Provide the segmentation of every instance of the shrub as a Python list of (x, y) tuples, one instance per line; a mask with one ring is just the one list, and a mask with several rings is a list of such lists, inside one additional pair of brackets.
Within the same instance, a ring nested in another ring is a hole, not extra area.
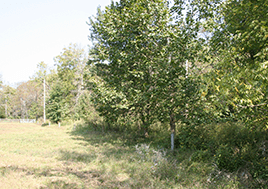
[(220, 169), (224, 169), (233, 172), (231, 171), (235, 171), (243, 164), (242, 162), (242, 158), (241, 158), (238, 150), (231, 147), (227, 145), (221, 145), (217, 151), (216, 152), (215, 157), (215, 161), (217, 165)]
[(47, 119), (44, 123), (43, 120), (44, 119), (39, 119), (38, 121), (40, 125), (40, 121), (42, 123), (41, 126), (48, 126), (50, 123), (49, 119), (48, 121)]
[(210, 162), (213, 156), (211, 152), (208, 150), (198, 150), (194, 152), (191, 157), (191, 161), (198, 162)]
[(42, 126), (48, 126), (50, 124), (48, 123), (42, 123), (41, 127)]
[(181, 148), (185, 148), (196, 149), (202, 149), (202, 145), (204, 144), (204, 137), (202, 137), (203, 135), (203, 129), (202, 125), (199, 126), (195, 125), (191, 125), (181, 124), (178, 130), (178, 134), (176, 140), (177, 145)]
[(244, 122), (225, 122), (221, 123), (192, 125), (180, 125), (178, 128), (178, 133), (176, 141), (179, 147), (184, 149), (185, 147), (191, 149), (196, 150), (191, 156), (191, 162), (210, 162), (215, 163), (219, 170), (224, 170), (227, 172), (237, 173), (239, 178), (241, 177), (241, 182), (244, 182), (245, 186), (255, 187), (260, 188), (267, 185), (268, 175), (268, 137), (267, 132), (265, 131), (252, 130)]

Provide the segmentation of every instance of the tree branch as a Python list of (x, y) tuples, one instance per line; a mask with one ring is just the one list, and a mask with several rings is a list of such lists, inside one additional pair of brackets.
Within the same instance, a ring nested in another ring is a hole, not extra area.
[(237, 106), (245, 109), (246, 108), (250, 108), (262, 106), (267, 105), (267, 103), (261, 103), (263, 104), (251, 105), (245, 106), (237, 104), (234, 104)]

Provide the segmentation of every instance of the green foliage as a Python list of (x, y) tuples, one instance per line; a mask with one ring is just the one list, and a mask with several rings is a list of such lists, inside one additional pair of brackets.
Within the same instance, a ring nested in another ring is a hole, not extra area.
[(217, 150), (216, 154), (215, 155), (215, 161), (219, 168), (221, 169), (225, 169), (231, 172), (235, 171), (240, 167), (242, 166), (242, 158), (237, 155), (236, 154), (235, 149), (233, 149), (228, 145), (221, 145)]
[[(113, 97), (115, 99), (126, 99), (128, 110), (142, 121), (142, 126), (147, 133), (149, 125), (153, 123), (157, 118), (155, 114), (158, 98), (156, 94), (158, 90), (157, 79), (160, 76), (159, 67), (164, 68), (164, 64), (168, 61), (169, 56), (166, 52), (170, 28), (168, 24), (170, 20), (170, 16), (166, 2), (161, 0), (155, 1), (132, 1), (113, 3), (102, 12), (99, 10), (97, 17), (94, 19), (90, 19), (90, 23), (92, 34), (92, 39), (94, 43), (94, 47), (92, 52), (95, 57), (95, 61), (102, 64), (98, 65), (101, 69), (101, 73), (97, 73), (106, 83), (107, 87), (118, 94)], [(113, 101), (111, 97), (109, 102), (115, 103), (119, 101)], [(109, 62), (107, 65), (105, 61)], [(106, 110), (108, 112), (111, 108)], [(111, 114), (115, 113), (113, 110)]]
[(99, 112), (97, 112), (93, 105), (93, 104), (91, 101), (92, 96), (91, 95), (88, 91), (85, 91), (80, 97), (78, 103), (76, 112), (77, 116), (78, 117), (85, 121), (87, 123), (91, 122), (92, 123), (96, 125), (100, 123), (102, 119), (99, 115)]
[(48, 126), (49, 124), (47, 121), (46, 123), (42, 123), (41, 127), (42, 126)]
[(44, 78), (47, 74), (47, 65), (46, 63), (42, 61), (43, 62), (38, 63), (37, 65), (38, 71), (36, 72), (35, 79), (37, 79), (41, 81), (42, 82)]
[(43, 116), (43, 108), (40, 104), (40, 102), (33, 102), (31, 106), (31, 109), (29, 111), (29, 118), (32, 119), (37, 119)]
[(60, 122), (65, 119), (68, 118), (70, 112), (70, 108), (68, 103), (66, 100), (66, 94), (68, 94), (68, 92), (66, 93), (64, 89), (60, 83), (55, 84), (50, 92), (50, 95), (47, 104), (47, 117), (52, 121), (56, 123)]
[[(265, 147), (267, 139), (267, 133), (259, 132), (260, 133), (255, 133), (250, 130), (241, 122), (225, 122), (227, 123), (207, 124), (196, 126), (191, 126), (181, 125), (178, 130), (178, 136), (176, 141), (182, 149), (189, 148), (198, 150), (191, 155), (191, 161), (198, 162), (214, 162), (220, 170), (225, 170), (229, 172), (239, 172), (243, 170), (248, 172), (254, 180), (254, 186), (259, 184), (263, 185), (266, 183), (265, 179), (267, 179), (267, 153), (264, 151), (268, 148)], [(259, 178), (261, 182), (257, 182)]]
[(239, 1), (227, 1), (220, 6), (221, 11), (219, 11), (223, 18), (222, 21), (215, 30), (211, 39), (211, 48), (213, 59), (218, 62), (215, 67), (214, 74), (212, 75), (216, 93), (219, 100), (214, 102), (219, 106), (225, 107), (228, 106), (232, 106), (235, 113), (232, 115), (238, 119), (251, 124), (246, 124), (254, 130), (255, 129), (264, 131), (266, 129), (267, 119), (267, 115), (265, 109), (267, 109), (267, 62), (268, 58), (267, 53), (268, 32), (267, 27), (268, 22), (263, 15), (267, 15), (268, 3), (264, 0), (255, 1), (247, 0), (243, 0)]
[[(174, 11), (180, 14), (184, 8), (193, 10), (193, 14), (197, 15), (194, 19), (202, 21), (203, 38), (207, 41), (203, 53), (208, 52), (202, 61), (206, 64), (210, 63), (212, 68), (203, 75), (200, 89), (201, 99), (199, 108), (196, 115), (198, 122), (193, 122), (194, 118), (189, 121), (193, 124), (187, 125), (181, 125), (178, 131), (179, 135), (176, 142), (181, 146), (208, 152), (215, 155), (215, 161), (218, 167), (230, 171), (238, 171), (245, 168), (251, 176), (256, 175), (261, 172), (265, 175), (267, 171), (256, 166), (256, 162), (262, 162), (262, 167), (266, 167), (264, 162), (261, 159), (265, 157), (258, 152), (259, 147), (267, 138), (267, 59), (267, 19), (262, 15), (267, 15), (268, 4), (266, 0), (253, 1), (249, 0), (231, 1), (206, 0), (201, 2), (193, 0), (189, 1), (188, 5), (183, 5), (183, 1), (175, 1)], [(197, 154), (193, 157), (201, 160), (202, 152)], [(264, 180), (260, 177), (254, 177), (254, 184), (259, 178), (264, 185)]]
[(207, 148), (206, 150), (196, 150), (191, 156), (191, 161), (198, 162), (203, 162), (207, 163), (211, 162), (213, 156), (211, 152), (211, 150), (210, 152)]
[(93, 104), (95, 108), (100, 114), (100, 116), (103, 116), (106, 122), (110, 124), (116, 123), (120, 116), (126, 114), (128, 110), (128, 106), (126, 98), (123, 93), (119, 92), (117, 92), (104, 81), (103, 81), (99, 78), (96, 76), (94, 84), (94, 87), (92, 88), (93, 94), (92, 92), (91, 99)]
[(5, 111), (4, 107), (0, 107), (0, 118), (6, 118)]
[[(249, 172), (248, 173), (254, 181), (253, 180), (252, 186), (257, 187), (263, 187), (267, 185), (268, 174), (267, 160), (267, 156), (262, 153), (260, 153), (258, 149), (259, 148), (252, 144), (248, 144), (239, 148), (229, 145), (221, 145), (217, 151), (215, 155), (215, 161), (218, 166), (220, 169), (224, 169), (232, 172), (236, 171), (240, 172), (241, 170), (245, 171)], [(260, 146), (261, 142), (260, 144), (259, 142), (257, 146)]]
[[(87, 60), (88, 62), (88, 57), (85, 53), (84, 49), (79, 48), (77, 44), (71, 44), (66, 48), (64, 48), (62, 53), (54, 58), (57, 66), (57, 72), (56, 76), (57, 82), (60, 82), (61, 88), (59, 89), (64, 97), (63, 101), (61, 106), (64, 104), (65, 109), (69, 108), (69, 112), (63, 114), (69, 114), (68, 117), (72, 117), (72, 119), (77, 119), (80, 117), (77, 114), (79, 104), (79, 100), (84, 91), (84, 77), (87, 73), (88, 69), (86, 66)], [(60, 85), (56, 83), (55, 85)]]

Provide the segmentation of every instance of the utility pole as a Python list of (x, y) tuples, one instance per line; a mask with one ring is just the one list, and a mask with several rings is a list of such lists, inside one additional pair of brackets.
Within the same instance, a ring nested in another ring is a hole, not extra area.
[(43, 81), (44, 85), (44, 124), (46, 121), (46, 117), (45, 104), (45, 96), (46, 98), (45, 93), (45, 75), (44, 77), (44, 83)]

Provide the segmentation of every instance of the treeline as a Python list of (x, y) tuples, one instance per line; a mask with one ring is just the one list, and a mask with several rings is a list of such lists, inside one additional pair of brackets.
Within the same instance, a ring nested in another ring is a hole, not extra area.
[(87, 79), (89, 74), (89, 66), (87, 66), (88, 56), (84, 49), (79, 48), (77, 44), (70, 44), (68, 47), (64, 48), (62, 53), (54, 58), (56, 69), (48, 69), (47, 65), (43, 62), (38, 63), (36, 73), (26, 82), (19, 83), (16, 88), (1, 84), (0, 99), (2, 104), (0, 111), (1, 118), (17, 118), (38, 119), (44, 121), (44, 119), (48, 119), (53, 122), (56, 123), (66, 120), (76, 120), (87, 117), (86, 115), (90, 106), (88, 106), (89, 101), (89, 90), (86, 89), (84, 83), (84, 79)]
[(192, 0), (186, 1), (176, 0), (172, 2), (164, 0), (121, 0), (117, 2), (113, 2), (103, 10), (99, 8), (97, 14), (89, 19), (88, 23), (91, 33), (90, 39), (93, 44), (88, 54), (75, 45), (71, 45), (55, 58), (57, 70), (46, 73), (45, 64), (40, 62), (38, 74), (29, 81), (20, 85), (16, 90), (4, 85), (1, 91), (1, 115), (7, 117), (38, 118), (42, 117), (43, 84), (45, 79), (47, 97), (46, 104), (47, 118), (54, 122), (83, 119), (97, 128), (140, 132), (146, 137), (160, 129), (171, 132), (171, 148), (190, 148), (202, 151), (196, 157), (212, 156), (219, 167), (231, 171), (237, 170), (242, 167), (252, 170), (252, 177), (266, 180), (268, 174), (267, 163), (268, 159), (267, 155), (268, 95), (268, 23), (267, 18), (268, 2), (264, 0), (241, 0), (237, 1), (227, 0)]
[(268, 24), (267, 19), (262, 15), (267, 15), (267, 1), (262, 0), (258, 1), (245, 0), (237, 1), (206, 0), (201, 2), (195, 0), (185, 1), (175, 0), (171, 6), (170, 2), (161, 0), (149, 1), (125, 0), (127, 1), (113, 2), (104, 11), (98, 10), (98, 14), (90, 19), (89, 23), (93, 47), (90, 52), (91, 58), (89, 62), (96, 67), (96, 74), (98, 79), (93, 90), (93, 102), (96, 109), (108, 123), (115, 123), (120, 119), (131, 120), (131, 124), (140, 122), (140, 126), (146, 136), (156, 122), (168, 124), (173, 138), (175, 134), (177, 124), (196, 125), (216, 123), (229, 121), (234, 122), (240, 121), (253, 132), (267, 132), (267, 60)]
[(1, 85), (0, 96), (0, 104), (1, 102), (0, 111), (0, 118), (19, 119), (35, 119), (42, 115), (42, 107), (40, 103), (40, 100), (42, 96), (42, 92), (38, 82), (37, 82), (33, 80), (29, 80), (31, 81), (19, 83), (17, 88), (14, 88), (7, 85)]

